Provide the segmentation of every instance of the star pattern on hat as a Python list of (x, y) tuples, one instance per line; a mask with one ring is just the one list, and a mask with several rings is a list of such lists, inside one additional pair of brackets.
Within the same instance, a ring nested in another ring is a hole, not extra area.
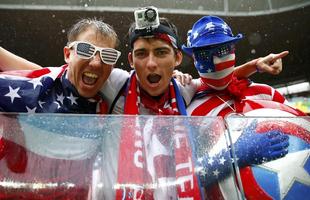
[(223, 28), (224, 32), (224, 34), (228, 34), (230, 31), (230, 29), (226, 23), (225, 23), (220, 26)]
[(208, 29), (206, 30), (210, 31), (215, 29), (215, 24), (214, 26), (213, 22), (210, 22), (206, 24), (205, 29)]
[(194, 39), (196, 39), (197, 38), (199, 34), (197, 30), (195, 33), (194, 31), (193, 38)]

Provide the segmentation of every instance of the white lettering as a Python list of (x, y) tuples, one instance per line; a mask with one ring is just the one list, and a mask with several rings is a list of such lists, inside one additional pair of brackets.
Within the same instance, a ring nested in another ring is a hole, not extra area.
[(140, 148), (142, 148), (142, 141), (140, 140), (137, 141), (136, 140), (134, 146)]
[[(140, 161), (143, 159), (142, 155), (142, 151), (141, 150), (137, 150), (134, 154), (134, 163), (136, 167), (143, 168), (143, 164), (142, 161)], [(139, 161), (139, 157), (141, 157), (141, 160), (140, 159)]]
[(189, 181), (190, 181), (190, 185), (192, 190), (194, 185), (193, 182), (193, 176), (191, 175), (187, 175), (189, 176), (183, 176), (178, 178), (177, 181), (179, 183), (180, 183), (182, 193), (183, 192), (185, 192), (185, 183)]
[(176, 171), (179, 171), (177, 170), (188, 168), (191, 173), (192, 171), (192, 166), (191, 157), (188, 157), (188, 162), (186, 163), (181, 163), (176, 165)]
[(186, 138), (183, 140), (187, 143), (185, 143), (187, 147), (188, 146), (186, 136), (185, 134), (176, 134), (175, 133), (174, 138), (176, 144), (176, 148), (180, 148), (181, 146), (181, 139)]

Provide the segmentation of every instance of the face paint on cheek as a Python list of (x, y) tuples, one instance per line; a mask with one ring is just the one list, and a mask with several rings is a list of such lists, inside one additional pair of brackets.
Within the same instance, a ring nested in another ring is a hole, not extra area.
[(236, 54), (232, 53), (222, 57), (218, 57), (214, 56), (213, 57), (212, 61), (195, 61), (195, 65), (203, 82), (208, 85), (214, 89), (219, 90), (225, 89), (228, 85), (231, 82), (234, 69), (235, 61), (235, 55)]
[(195, 59), (194, 64), (200, 75), (201, 74), (214, 72), (215, 66), (214, 68), (213, 60), (207, 60), (199, 61), (201, 60), (196, 60)]

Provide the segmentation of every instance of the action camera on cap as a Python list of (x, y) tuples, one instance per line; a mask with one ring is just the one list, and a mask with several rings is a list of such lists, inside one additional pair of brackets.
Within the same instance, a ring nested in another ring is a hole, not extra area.
[(135, 29), (140, 29), (138, 30), (147, 29), (157, 28), (160, 24), (159, 20), (158, 9), (155, 7), (152, 6), (148, 7), (140, 8), (134, 12), (136, 25)]

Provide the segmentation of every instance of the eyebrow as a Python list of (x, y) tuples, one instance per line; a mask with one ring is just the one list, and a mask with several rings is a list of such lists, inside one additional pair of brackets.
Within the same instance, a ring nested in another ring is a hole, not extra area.
[(146, 51), (146, 48), (141, 48), (134, 50), (133, 53), (141, 51)]
[(167, 47), (157, 47), (159, 48), (155, 48), (155, 50), (169, 50), (170, 52), (171, 48)]
[[(171, 48), (167, 47), (159, 47), (154, 49), (155, 51), (162, 50), (166, 50), (171, 51)], [(143, 51), (147, 51), (147, 49), (145, 48), (140, 48), (138, 49), (137, 49), (133, 51), (134, 53), (137, 52)]]

